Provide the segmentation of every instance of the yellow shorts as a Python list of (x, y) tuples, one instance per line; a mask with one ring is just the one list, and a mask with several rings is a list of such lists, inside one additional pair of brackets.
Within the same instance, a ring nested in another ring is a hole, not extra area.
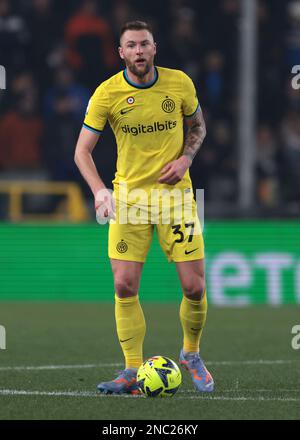
[(110, 258), (130, 261), (145, 262), (152, 240), (154, 228), (156, 229), (160, 245), (168, 260), (169, 261), (179, 262), (190, 261), (204, 258), (204, 245), (200, 222), (198, 217), (195, 213), (191, 218), (185, 218), (180, 222), (171, 220), (169, 224), (164, 224), (160, 221), (156, 224), (146, 223), (148, 224), (134, 224), (130, 223), (122, 224), (118, 221), (114, 223), (110, 221), (109, 232), (108, 250)]

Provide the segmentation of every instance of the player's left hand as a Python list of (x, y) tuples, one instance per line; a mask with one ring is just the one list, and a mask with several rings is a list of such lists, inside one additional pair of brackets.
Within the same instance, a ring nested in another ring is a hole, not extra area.
[(191, 161), (187, 156), (181, 156), (180, 158), (169, 163), (161, 170), (161, 175), (159, 179), (158, 180), (159, 183), (165, 183), (170, 185), (174, 185), (180, 181), (181, 181), (188, 168), (189, 168), (192, 162)]

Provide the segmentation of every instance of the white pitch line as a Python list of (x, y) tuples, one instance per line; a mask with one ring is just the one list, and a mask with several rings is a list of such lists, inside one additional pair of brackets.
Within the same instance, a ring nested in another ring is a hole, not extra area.
[[(74, 391), (36, 391), (4, 389), (0, 390), (0, 396), (37, 396), (60, 397), (76, 397), (83, 398), (87, 397), (98, 398), (105, 398), (109, 397), (116, 398), (143, 398), (143, 396), (121, 395), (104, 395), (99, 393), (87, 391), (76, 392)], [(260, 401), (269, 402), (273, 401), (280, 402), (300, 402), (300, 398), (288, 398), (277, 397), (271, 398), (259, 396), (257, 397), (250, 397), (242, 396), (236, 397), (220, 396), (177, 396), (176, 399), (195, 400), (228, 401)]]
[(97, 398), (106, 397), (115, 397), (119, 398), (121, 397), (130, 398), (134, 398), (141, 397), (143, 396), (127, 395), (113, 395), (115, 394), (107, 395), (103, 395), (99, 393), (95, 392), (87, 391), (78, 391), (80, 392), (72, 391), (47, 391), (25, 390), (1, 389), (0, 390), (0, 396), (38, 396), (61, 397), (93, 397)]
[[(121, 367), (125, 364), (121, 363), (100, 363), (98, 364), (94, 364), (54, 365), (30, 366), (6, 366), (0, 367), (0, 371), (13, 371), (48, 370), (71, 369), (83, 369), (102, 368)], [(206, 366), (225, 366), (258, 365), (282, 365), (296, 363), (300, 363), (300, 360), (247, 360), (243, 361), (210, 361), (206, 362)]]
[[(239, 388), (238, 391), (235, 387), (234, 389), (221, 389), (219, 392), (217, 388), (214, 393), (233, 393), (233, 394), (249, 392), (250, 393), (254, 393), (252, 392), (259, 393), (275, 393), (273, 392), (280, 393), (299, 393), (300, 389), (282, 389), (278, 388), (274, 389), (253, 389)], [(177, 393), (181, 394), (193, 394), (198, 395), (198, 391), (194, 389), (186, 389), (182, 390), (178, 390)]]
[(54, 365), (32, 366), (10, 366), (0, 367), (0, 371), (7, 371), (14, 370), (12, 371), (37, 370), (49, 370), (70, 369), (84, 369), (101, 368), (120, 367), (124, 365), (121, 363), (108, 363), (106, 364), (81, 364), (75, 365), (77, 364), (71, 365)]
[(275, 398), (277, 397), (271, 398), (266, 398), (261, 396), (257, 397), (247, 397), (241, 396), (237, 397), (219, 396), (210, 396), (212, 397), (206, 396), (180, 396), (176, 398), (179, 399), (186, 399), (197, 400), (201, 400), (228, 401), (264, 401), (269, 402), (273, 401), (280, 402), (278, 401), (287, 402), (300, 402), (300, 398), (288, 398), (290, 397), (284, 398)]
[(300, 358), (299, 360), (295, 359), (296, 360), (257, 360), (237, 361), (209, 361), (204, 363), (207, 365), (217, 365), (224, 366), (229, 365), (227, 366), (242, 365), (282, 365), (287, 364), (296, 363), (300, 362)]

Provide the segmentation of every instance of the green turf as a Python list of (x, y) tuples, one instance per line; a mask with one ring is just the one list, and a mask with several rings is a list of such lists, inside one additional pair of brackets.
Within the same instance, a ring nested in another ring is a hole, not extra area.
[[(0, 350), (0, 419), (158, 419), (162, 420), (239, 419), (300, 419), (300, 352), (291, 349), (291, 327), (300, 323), (299, 307), (285, 307), (278, 308), (256, 307), (241, 309), (210, 309), (202, 346), (202, 354), (216, 382), (216, 392), (211, 396), (203, 396), (195, 392), (187, 372), (183, 372), (183, 384), (176, 396), (170, 399), (148, 399), (141, 397), (114, 397), (96, 395), (95, 386), (99, 381), (112, 379), (116, 370), (122, 367), (122, 356), (116, 338), (112, 304), (90, 303), (0, 303), (0, 323), (7, 328), (7, 350)], [(157, 306), (147, 303), (144, 308), (148, 328), (145, 343), (145, 357), (156, 354), (162, 354), (177, 360), (181, 342), (181, 330), (178, 318), (178, 306), (173, 304), (161, 304)], [(5, 369), (5, 367), (64, 365), (82, 365), (100, 364), (89, 368), (27, 369)], [(18, 391), (72, 393), (68, 395), (13, 395), (13, 390)], [(254, 362), (259, 360), (275, 362), (267, 363)], [(3, 390), (9, 390), (7, 395), (3, 395)], [(121, 365), (108, 366), (112, 363)]]

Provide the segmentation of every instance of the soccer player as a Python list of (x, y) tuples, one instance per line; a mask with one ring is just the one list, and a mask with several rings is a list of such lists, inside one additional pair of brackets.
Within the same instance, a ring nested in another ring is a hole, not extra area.
[[(126, 23), (121, 30), (119, 54), (125, 63), (125, 69), (100, 84), (91, 98), (76, 148), (75, 162), (94, 195), (96, 213), (101, 217), (110, 219), (109, 234), (109, 255), (114, 277), (115, 299), (115, 315), (118, 338), (125, 358), (125, 367), (116, 379), (97, 385), (98, 391), (107, 394), (138, 394), (136, 379), (137, 370), (143, 362), (143, 344), (146, 328), (144, 316), (139, 300), (138, 290), (142, 270), (151, 242), (155, 226), (160, 244), (168, 259), (175, 262), (183, 293), (180, 309), (180, 319), (183, 330), (183, 346), (179, 356), (180, 364), (190, 372), (196, 389), (201, 392), (213, 392), (214, 382), (199, 355), (200, 339), (206, 319), (207, 307), (204, 267), (204, 246), (197, 213), (192, 222), (185, 218), (179, 224), (171, 220), (168, 225), (160, 220), (146, 223), (120, 221), (120, 212), (126, 208), (134, 208), (133, 198), (124, 202), (121, 196), (121, 191), (125, 183), (127, 194), (135, 194), (142, 189), (147, 196), (154, 189), (165, 191), (175, 189), (181, 194), (190, 196), (190, 203), (195, 207), (189, 173), (189, 168), (206, 135), (205, 123), (192, 80), (182, 71), (154, 66), (156, 48), (151, 27), (145, 22), (135, 21)], [(108, 120), (115, 135), (118, 149), (117, 169), (114, 181), (114, 195), (106, 188), (98, 173), (92, 157), (92, 152)], [(145, 219), (148, 206), (147, 202), (139, 204), (139, 215)], [(184, 137), (184, 121), (188, 131)], [(170, 208), (175, 208), (175, 201)]]

